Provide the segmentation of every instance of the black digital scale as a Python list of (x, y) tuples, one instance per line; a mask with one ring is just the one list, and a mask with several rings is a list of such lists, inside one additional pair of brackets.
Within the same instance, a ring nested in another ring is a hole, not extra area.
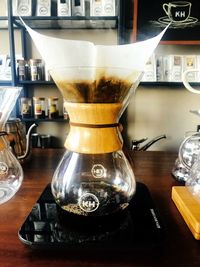
[(164, 236), (164, 229), (159, 216), (147, 187), (142, 183), (137, 182), (136, 192), (127, 209), (123, 212), (112, 217), (94, 218), (96, 219), (88, 218), (82, 219), (80, 216), (76, 217), (72, 216), (58, 207), (53, 198), (50, 185), (48, 185), (45, 189), (18, 232), (19, 238), (23, 243), (29, 247), (36, 249), (51, 249), (55, 250), (60, 249), (77, 251), (98, 250), (116, 251), (118, 248), (120, 251), (143, 247), (152, 247), (160, 245), (161, 242)]

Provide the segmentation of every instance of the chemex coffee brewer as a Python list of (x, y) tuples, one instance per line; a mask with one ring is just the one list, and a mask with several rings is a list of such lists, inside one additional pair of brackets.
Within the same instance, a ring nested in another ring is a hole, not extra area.
[(40, 34), (34, 31), (25, 25), (48, 68), (53, 79), (64, 97), (65, 103), (65, 107), (69, 114), (70, 120), (70, 130), (65, 143), (66, 151), (55, 172), (52, 180), (51, 189), (56, 202), (64, 212), (84, 217), (97, 217), (115, 214), (122, 210), (126, 209), (136, 189), (136, 185), (133, 171), (129, 163), (122, 150), (122, 138), (119, 129), (119, 119), (138, 85), (146, 62), (153, 52), (163, 35), (166, 29), (161, 32), (158, 36), (143, 42), (134, 44), (118, 46), (95, 46), (92, 42), (67, 40), (50, 37)]

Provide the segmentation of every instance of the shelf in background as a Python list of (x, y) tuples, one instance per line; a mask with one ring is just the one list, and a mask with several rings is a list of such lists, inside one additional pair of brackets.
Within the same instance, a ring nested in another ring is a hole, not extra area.
[(6, 16), (0, 16), (0, 29), (8, 29), (8, 17)]
[(0, 86), (12, 86), (12, 81), (2, 80), (0, 80)]
[[(118, 18), (117, 16), (107, 17), (90, 17), (86, 16), (74, 17), (73, 16), (69, 17), (61, 17), (53, 16), (49, 17), (39, 16), (32, 16), (28, 17), (22, 17), (24, 21), (25, 21), (27, 25), (34, 29), (94, 29), (92, 28), (99, 29), (113, 29), (117, 28), (117, 24)], [(17, 26), (22, 26), (22, 24), (18, 17), (13, 17), (15, 22)]]
[(31, 118), (20, 118), (22, 121), (27, 122), (37, 122), (35, 123), (44, 122), (67, 122), (70, 120), (68, 119), (64, 119), (63, 117), (59, 117), (59, 118), (52, 119), (48, 118), (41, 119)]
[[(139, 86), (145, 86), (150, 88), (153, 87), (160, 87), (179, 88), (183, 88), (184, 86), (182, 82), (169, 82), (165, 81), (159, 82), (154, 82), (148, 81), (150, 82), (140, 82)], [(26, 85), (57, 85), (53, 82), (55, 81), (32, 81), (26, 80), (28, 81), (19, 81), (18, 84), (19, 86)], [(191, 82), (190, 84), (195, 87), (196, 87), (200, 86), (200, 82)], [(9, 82), (10, 84), (12, 83), (10, 82)], [(1, 85), (1, 80), (0, 83)]]
[(25, 80), (23, 81), (18, 81), (19, 86), (22, 85), (55, 85), (54, 81), (35, 81)]
[[(179, 88), (183, 88), (184, 86), (182, 82), (169, 82), (165, 81), (159, 82), (160, 81), (156, 82), (152, 82), (148, 81), (150, 82), (140, 82), (139, 86), (140, 84), (140, 86), (155, 87), (166, 87), (173, 88), (171, 87)], [(196, 83), (196, 82), (194, 83), (190, 83), (191, 85), (196, 86), (200, 86), (200, 83)]]
[[(169, 87), (169, 88), (173, 87), (180, 88), (184, 87), (183, 83), (181, 82), (169, 82), (165, 81), (161, 82), (154, 82), (148, 81), (150, 82), (140, 82), (139, 86), (154, 87)], [(32, 86), (31, 85), (35, 86), (34, 85), (56, 85), (54, 81), (33, 81), (27, 80), (25, 81), (18, 81), (18, 86), (28, 85)], [(12, 81), (0, 80), (0, 86), (4, 86), (8, 85), (12, 86)], [(190, 84), (195, 87), (196, 87), (200, 86), (200, 82), (191, 82)]]

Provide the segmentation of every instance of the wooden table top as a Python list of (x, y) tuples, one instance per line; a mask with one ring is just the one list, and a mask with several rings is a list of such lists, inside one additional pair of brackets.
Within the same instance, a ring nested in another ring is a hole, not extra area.
[(124, 253), (116, 253), (116, 255), (106, 255), (102, 254), (92, 255), (73, 254), (65, 252), (43, 251), (37, 251), (29, 248), (22, 244), (18, 237), (18, 231), (32, 207), (35, 203), (46, 185), (50, 182), (54, 171), (64, 151), (60, 149), (34, 149), (31, 160), (23, 165), (25, 177), (22, 186), (15, 196), (5, 204), (0, 205), (0, 267), (11, 267), (16, 266), (23, 267), (27, 266), (30, 267), (35, 266), (40, 267), (85, 266), (134, 266), (149, 266), (147, 267), (156, 266), (188, 266), (186, 267), (200, 266), (200, 241), (196, 241), (193, 237), (191, 233), (171, 199), (171, 190), (173, 185), (181, 185), (173, 179), (171, 175), (171, 171), (177, 155), (170, 152), (153, 152), (151, 151), (131, 152), (131, 161), (137, 181), (145, 183), (150, 191), (153, 199), (158, 210), (165, 225), (166, 231), (166, 237), (160, 246), (153, 250), (143, 249), (124, 255)]

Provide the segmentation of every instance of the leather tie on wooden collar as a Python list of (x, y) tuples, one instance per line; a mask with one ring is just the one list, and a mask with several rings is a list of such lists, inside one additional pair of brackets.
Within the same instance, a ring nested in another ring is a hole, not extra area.
[(98, 125), (90, 124), (78, 123), (70, 122), (70, 125), (79, 127), (94, 128), (108, 128), (119, 127), (119, 123), (109, 124), (96, 124)]

